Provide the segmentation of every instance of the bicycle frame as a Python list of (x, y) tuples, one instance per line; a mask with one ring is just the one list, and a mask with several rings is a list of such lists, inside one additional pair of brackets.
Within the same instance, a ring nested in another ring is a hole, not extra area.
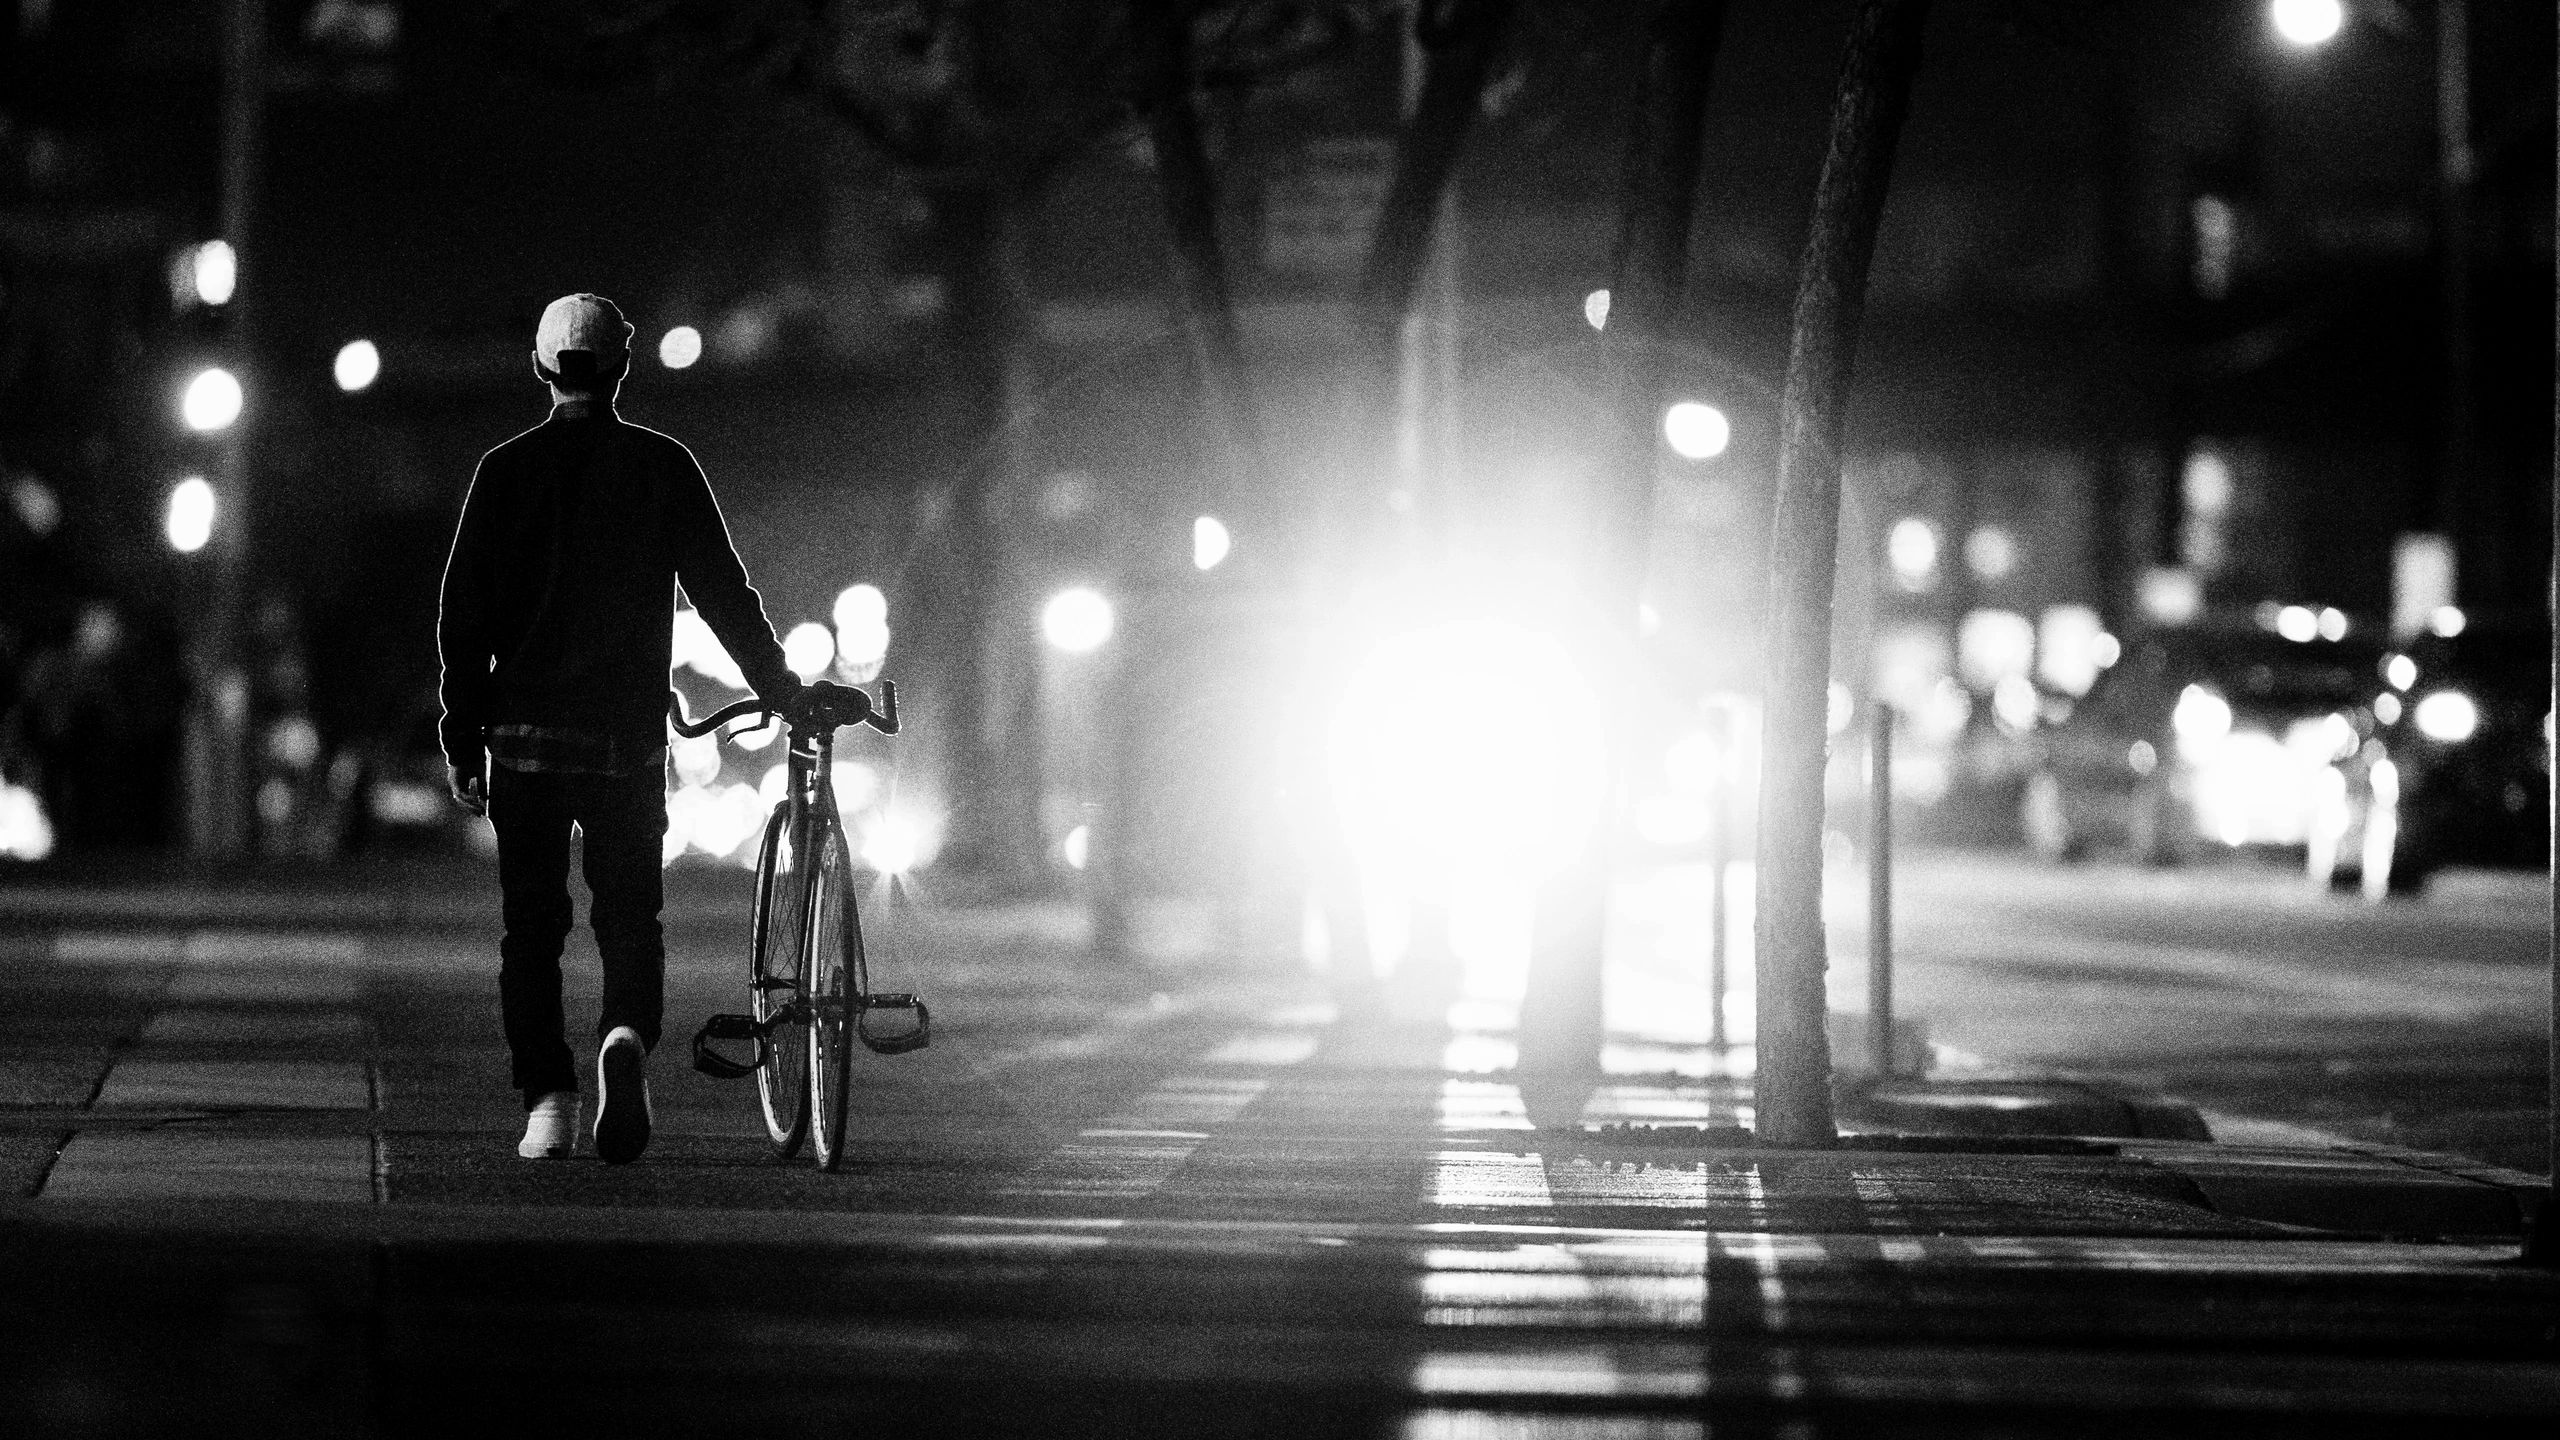
[[(849, 889), (841, 901), (849, 910), (845, 932), (851, 940), (844, 970), (844, 994), (809, 994), (810, 964), (794, 966), (799, 978), (786, 982), (758, 979), (759, 987), (789, 988), (793, 993), (761, 1020), (739, 1015), (714, 1015), (695, 1036), (695, 1068), (718, 1078), (742, 1078), (765, 1065), (772, 1031), (786, 1024), (841, 1027), (877, 1054), (903, 1054), (930, 1044), (930, 1011), (919, 996), (909, 993), (871, 994), (857, 898)], [(834, 732), (845, 725), (867, 724), (887, 735), (899, 730), (895, 686), (883, 681), (878, 706), (859, 688), (817, 685), (800, 722), (789, 726), (785, 798), (778, 819), (792, 854), (805, 858), (786, 895), (771, 893), (777, 879), (767, 874), (756, 913), (769, 916), (776, 901), (801, 907), (793, 932), (805, 946), (829, 942), (816, 935), (818, 884), (813, 869), (831, 841), (848, 857), (852, 852), (831, 782)], [(691, 737), (711, 733), (731, 720), (762, 712), (754, 700), (736, 702), (697, 723), (685, 715), (679, 698), (670, 694), (670, 716), (678, 733)], [(881, 1037), (870, 1034), (864, 1019), (872, 1009), (912, 1010), (917, 1025), (903, 1034)], [(744, 1065), (719, 1054), (708, 1045), (714, 1039), (751, 1039), (756, 1057)]]

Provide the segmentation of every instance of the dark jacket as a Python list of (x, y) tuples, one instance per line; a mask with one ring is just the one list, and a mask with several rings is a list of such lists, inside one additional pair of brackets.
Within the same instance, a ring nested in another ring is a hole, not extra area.
[(666, 435), (620, 421), (608, 404), (572, 402), (557, 407), (547, 422), (494, 448), (481, 460), (463, 509), (444, 579), (438, 637), (443, 669), (441, 743), (449, 764), (479, 772), (487, 727), (504, 723), (576, 728), (643, 745), (662, 743), (669, 685), (674, 591), (678, 584), (761, 697), (783, 701), (798, 691), (702, 471), (686, 447)]

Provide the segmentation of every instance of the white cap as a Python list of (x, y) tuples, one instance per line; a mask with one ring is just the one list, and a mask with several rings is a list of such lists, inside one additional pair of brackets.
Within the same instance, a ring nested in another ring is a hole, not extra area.
[(595, 294), (582, 292), (557, 298), (544, 311), (537, 330), (536, 357), (545, 367), (557, 370), (561, 351), (582, 350), (592, 353), (600, 364), (609, 366), (626, 354), (634, 330), (613, 302)]

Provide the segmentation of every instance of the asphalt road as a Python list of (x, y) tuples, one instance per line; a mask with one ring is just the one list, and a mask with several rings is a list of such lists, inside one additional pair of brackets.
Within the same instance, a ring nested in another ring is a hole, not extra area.
[[(2104, 863), (2055, 868), (2014, 856), (1917, 852), (1897, 876), (1901, 1003), (1926, 1021), (1931, 1040), (2001, 1064), (2070, 1069), (2183, 1096), (2209, 1111), (2284, 1121), (2364, 1140), (2459, 1153), (2534, 1173), (2545, 1171), (2549, 894), (2541, 874), (2467, 870), (2442, 874), (2424, 895), (2377, 904), (2312, 888), (2282, 867), (2238, 861), (2168, 871)], [(1845, 907), (1835, 952), (1861, 953), (1864, 916)], [(1852, 962), (1835, 985), (1835, 995), (1857, 994), (1864, 968)]]
[[(384, 909), (212, 919), (179, 900), (0, 925), (0, 1190), (0, 1286), (0, 1408), (48, 1434), (448, 1434), (492, 1422), (655, 1433), (1464, 1437), (2391, 1433), (2457, 1416), (2469, 1432), (2539, 1433), (2560, 1396), (2551, 1286), (2489, 1245), (2316, 1238), (2197, 1202), (2192, 1185), (2136, 1152), (1727, 1156), (1624, 1148), (1606, 1126), (1747, 1121), (1728, 1058), (1702, 1046), (1695, 876), (1658, 875), (1624, 897), (1605, 1073), (1555, 1085), (1503, 1072), (1511, 1020), (1492, 999), (1517, 951), (1476, 945), (1450, 997), (1407, 983), (1372, 1008), (1342, 1007), (1309, 975), (1200, 950), (1174, 915), (1152, 917), (1153, 958), (1091, 960), (1055, 911), (960, 911), (888, 936), (878, 984), (936, 997), (935, 1046), (859, 1064), (851, 1160), (834, 1176), (768, 1155), (747, 1085), (715, 1083), (682, 1067), (685, 1028), (738, 1002), (739, 882), (672, 913), (669, 1044), (652, 1067), (659, 1136), (641, 1165), (520, 1161), (495, 1022), (487, 876), (466, 872)], [(2250, 873), (2041, 872), (1995, 858), (1917, 857), (1905, 876), (1906, 996), (1940, 1041), (1986, 1059), (2233, 1080), (2252, 1113), (2331, 1121), (2292, 1075), (2416, 1025), (2452, 1032), (2494, 1012), (2521, 1046), (2540, 933), (2492, 882), (2377, 915)], [(573, 942), (570, 1014), (593, 1013), (594, 971), (584, 935)], [(2387, 1051), (2434, 1080), (2449, 1067), (2412, 1036)], [(1856, 953), (1853, 889), (1836, 939)]]

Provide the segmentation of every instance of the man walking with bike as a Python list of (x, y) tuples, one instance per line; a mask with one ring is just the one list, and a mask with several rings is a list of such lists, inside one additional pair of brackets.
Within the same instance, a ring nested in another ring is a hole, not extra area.
[(443, 668), (441, 741), (455, 801), (492, 822), (503, 898), (500, 988), (504, 1030), (528, 1122), (517, 1153), (531, 1159), (571, 1153), (580, 1105), (576, 1063), (565, 1040), (560, 957), (573, 917), (567, 875), (573, 827), (584, 835), (583, 866), (603, 975), (594, 1146), (606, 1163), (628, 1163), (644, 1151), (652, 1128), (644, 1059), (659, 1037), (663, 999), (662, 872), (665, 736), (674, 592), (678, 583), (767, 706), (791, 714), (801, 696), (699, 465), (677, 440), (621, 421), (612, 404), (628, 367), (633, 328), (609, 299), (580, 292), (552, 302), (539, 322), (533, 364), (555, 402), (547, 422), (487, 452), (473, 477), (444, 577), (438, 639)]

